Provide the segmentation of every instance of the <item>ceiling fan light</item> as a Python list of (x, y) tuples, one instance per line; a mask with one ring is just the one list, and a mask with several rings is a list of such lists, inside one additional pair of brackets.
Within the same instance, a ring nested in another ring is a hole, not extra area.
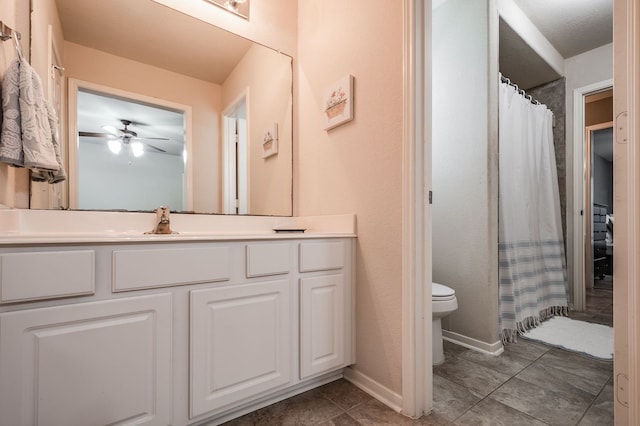
[(114, 126), (106, 125), (105, 126), (101, 126), (103, 129), (112, 134), (115, 136), (117, 136), (119, 135), (118, 128), (117, 130)]
[(108, 146), (111, 151), (112, 152), (117, 155), (118, 154), (119, 154), (122, 148), (122, 144), (120, 140), (115, 139), (113, 140), (109, 140), (108, 142)]
[(134, 156), (137, 157), (141, 156), (144, 152), (144, 148), (142, 143), (138, 142), (132, 142), (130, 145), (131, 150)]

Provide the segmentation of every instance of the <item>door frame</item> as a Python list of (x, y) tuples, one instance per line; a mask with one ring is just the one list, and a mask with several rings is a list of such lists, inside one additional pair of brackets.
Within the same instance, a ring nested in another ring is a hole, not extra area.
[(432, 344), (431, 309), (432, 254), (431, 207), (427, 198), (431, 188), (431, 42), (432, 0), (404, 0), (403, 9), (403, 110), (402, 222), (402, 403), (400, 409), (404, 415), (414, 418), (430, 413), (433, 403)]
[(614, 279), (616, 286), (614, 293), (614, 412), (616, 425), (636, 425), (640, 420), (640, 333), (640, 261), (640, 148), (638, 144), (640, 140), (640, 4), (635, 0), (614, 0), (614, 88), (614, 210), (616, 214), (616, 234), (614, 250)]
[(586, 228), (587, 224), (585, 219), (590, 211), (586, 203), (591, 198), (587, 196), (587, 189), (591, 187), (587, 185), (587, 166), (588, 162), (585, 146), (586, 137), (585, 114), (585, 98), (589, 95), (613, 88), (613, 79), (608, 79), (575, 89), (573, 93), (573, 177), (572, 184), (574, 189), (573, 194), (573, 202), (574, 208), (572, 213), (573, 221), (573, 252), (572, 261), (573, 277), (572, 296), (573, 308), (579, 312), (585, 309), (586, 267), (585, 250), (587, 242)]
[[(615, 417), (617, 425), (637, 424), (640, 419), (640, 311), (640, 289), (636, 287), (640, 280), (640, 196), (640, 149), (637, 145), (640, 140), (640, 5), (634, 0), (614, 0), (614, 77), (616, 81), (614, 88), (614, 155), (616, 159), (614, 169), (616, 230), (625, 237), (616, 240), (614, 270), (617, 289), (614, 295), (614, 348), (615, 352), (614, 371)], [(431, 218), (425, 195), (430, 186), (430, 158), (414, 156), (410, 163), (411, 154), (431, 152), (430, 124), (430, 80), (424, 72), (430, 72), (431, 62), (430, 42), (418, 49), (415, 41), (431, 39), (425, 31), (431, 28), (431, 0), (404, 0), (404, 92), (405, 104), (403, 144), (403, 182), (411, 185), (403, 185), (403, 362), (402, 370), (403, 384), (402, 406), (404, 414), (414, 417), (424, 412), (430, 412), (432, 404), (432, 368), (424, 368), (431, 360), (431, 329), (424, 324), (431, 318), (431, 303), (416, 299), (423, 295), (423, 283), (431, 274), (431, 264), (420, 263), (431, 250)], [(574, 91), (574, 126), (582, 122), (573, 136), (584, 133), (583, 103), (575, 101), (587, 92), (583, 87)], [(582, 235), (579, 226), (582, 220), (576, 207), (583, 204), (581, 191), (574, 191), (574, 208), (573, 214), (574, 247), (583, 247), (584, 236), (579, 244), (575, 244), (576, 236)], [(584, 161), (584, 154), (577, 158), (574, 148), (574, 167)], [(580, 268), (573, 264), (574, 271), (584, 271), (583, 259)], [(416, 118), (424, 119), (423, 126), (416, 122)], [(425, 250), (419, 254), (413, 247)], [(418, 216), (423, 211), (430, 216)], [(576, 114), (576, 106), (583, 111)], [(574, 169), (574, 189), (576, 177)]]

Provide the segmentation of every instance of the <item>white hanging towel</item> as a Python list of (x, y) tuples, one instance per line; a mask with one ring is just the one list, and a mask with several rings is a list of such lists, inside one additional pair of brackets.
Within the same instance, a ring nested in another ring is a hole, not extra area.
[(59, 124), (57, 116), (54, 109), (49, 102), (46, 102), (49, 123), (52, 134), (52, 141), (54, 148), (56, 158), (59, 168), (57, 171), (50, 171), (39, 169), (33, 170), (31, 174), (31, 181), (42, 182), (46, 181), (51, 184), (57, 183), (66, 180), (66, 174), (63, 166), (60, 146), (58, 132)]
[(10, 65), (4, 77), (2, 86), (3, 112), (2, 133), (0, 137), (0, 161), (21, 167), (26, 167), (36, 171), (51, 172), (58, 172), (61, 168), (56, 151), (54, 134), (55, 130), (51, 127), (49, 109), (44, 95), (40, 78), (33, 68), (24, 60), (16, 59)]
[(20, 167), (24, 167), (24, 155), (22, 147), (21, 130), (21, 122), (19, 96), (20, 61), (17, 59), (11, 62), (3, 77), (2, 84), (2, 116), (3, 114), (2, 126), (0, 130), (0, 161), (9, 164)]

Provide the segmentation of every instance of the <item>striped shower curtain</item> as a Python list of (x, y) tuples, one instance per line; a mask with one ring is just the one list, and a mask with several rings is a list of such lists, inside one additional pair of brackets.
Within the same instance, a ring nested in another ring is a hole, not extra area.
[(501, 338), (504, 343), (514, 341), (518, 335), (549, 317), (568, 314), (566, 271), (556, 167), (552, 131), (553, 114), (545, 105), (534, 104), (511, 85), (501, 82), (499, 100), (499, 186), (499, 301)]

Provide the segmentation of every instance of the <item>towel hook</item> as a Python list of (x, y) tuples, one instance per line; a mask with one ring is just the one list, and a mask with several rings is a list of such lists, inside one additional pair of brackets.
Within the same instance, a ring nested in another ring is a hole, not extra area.
[(0, 22), (0, 40), (2, 41), (6, 41), (12, 38), (12, 36), (13, 30), (9, 27), (5, 25), (1, 20)]
[(60, 74), (64, 74), (65, 70), (65, 68), (61, 66), (54, 64), (51, 65), (51, 66), (54, 70), (59, 72)]

